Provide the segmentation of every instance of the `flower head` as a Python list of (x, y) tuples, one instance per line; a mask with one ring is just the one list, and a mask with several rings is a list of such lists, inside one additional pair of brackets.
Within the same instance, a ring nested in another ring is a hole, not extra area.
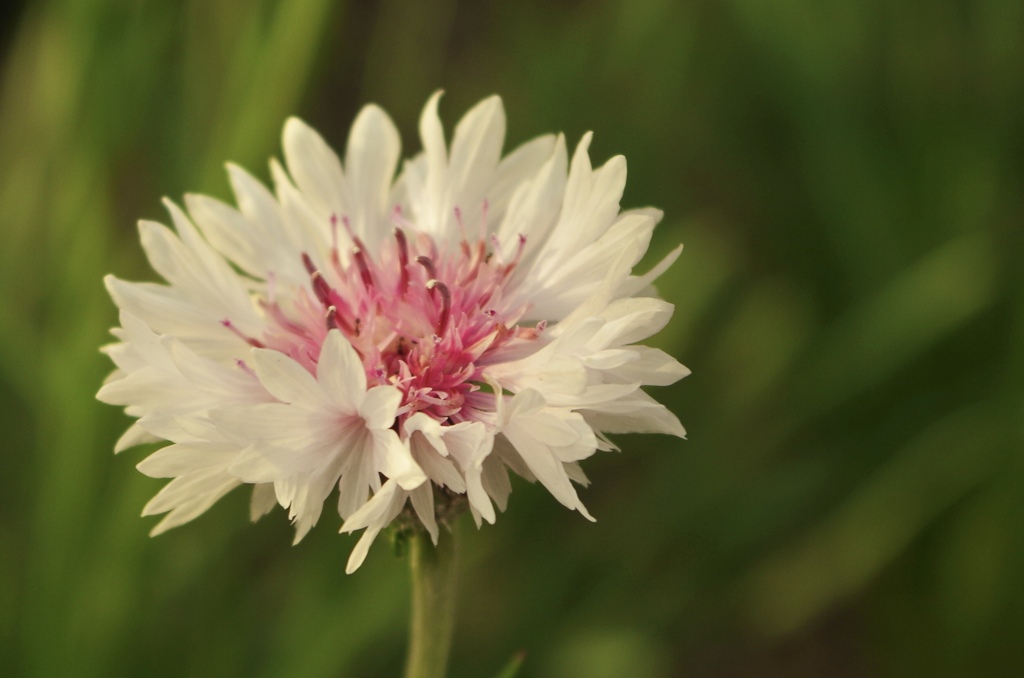
[(133, 283), (107, 277), (107, 287), (122, 313), (116, 343), (105, 348), (117, 367), (97, 396), (138, 418), (118, 443), (118, 451), (144, 441), (170, 441), (138, 466), (148, 476), (173, 478), (146, 506), (144, 515), (168, 512), (153, 533), (188, 522), (240, 483), (254, 484), (251, 512), (254, 520), (278, 503), (289, 511), (299, 541), (315, 523), (335, 487), (344, 531), (366, 530), (349, 562), (349, 572), (360, 565), (372, 541), (407, 505), (437, 541), (436, 501), (464, 498), (478, 523), (495, 521), (494, 503), (504, 511), (510, 490), (508, 470), (545, 486), (558, 501), (590, 518), (573, 485), (587, 482), (578, 462), (612, 445), (604, 434), (635, 431), (685, 434), (677, 419), (640, 388), (672, 383), (689, 372), (663, 351), (636, 344), (665, 325), (673, 307), (655, 297), (649, 284), (677, 258), (679, 248), (644, 276), (632, 276), (661, 212), (649, 209), (619, 212), (626, 171), (620, 156), (593, 170), (586, 135), (569, 159), (563, 136), (542, 136), (501, 157), (505, 120), (497, 96), (477, 104), (457, 125), (451, 145), (446, 144), (434, 94), (419, 120), (424, 151), (397, 170), (400, 137), (387, 115), (375, 105), (364, 108), (353, 124), (343, 162), (305, 123), (291, 118), (283, 128), (286, 169), (272, 160), (273, 193), (235, 165), (227, 167), (238, 209), (206, 196), (186, 195), (186, 211), (167, 201), (175, 231), (153, 222), (140, 222), (141, 240), (152, 266), (169, 284)]

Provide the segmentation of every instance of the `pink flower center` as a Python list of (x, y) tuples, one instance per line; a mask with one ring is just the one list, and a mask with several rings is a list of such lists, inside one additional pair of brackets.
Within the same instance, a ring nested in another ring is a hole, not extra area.
[(485, 418), (493, 411), (493, 398), (480, 373), (489, 364), (531, 353), (542, 345), (537, 340), (546, 324), (522, 328), (516, 324), (529, 307), (505, 298), (503, 292), (522, 254), (526, 239), (520, 235), (519, 248), (511, 261), (503, 261), (496, 246), (489, 252), (485, 241), (463, 239), (455, 251), (439, 248), (431, 237), (420, 232), (412, 239), (399, 227), (373, 258), (358, 237), (348, 234), (353, 244), (349, 260), (343, 264), (337, 245), (332, 248), (329, 261), (319, 262), (303, 252), (302, 259), (312, 283), (284, 308), (271, 290), (262, 303), (269, 325), (261, 339), (247, 339), (251, 344), (271, 348), (287, 354), (315, 374), (321, 346), (331, 328), (340, 330), (361, 357), (369, 385), (390, 383), (404, 392), (400, 416), (422, 411), (439, 420), (455, 422)]

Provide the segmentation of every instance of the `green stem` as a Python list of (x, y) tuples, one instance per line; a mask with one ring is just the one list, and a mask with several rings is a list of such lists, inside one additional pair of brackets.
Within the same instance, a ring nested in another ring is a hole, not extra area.
[(412, 603), (409, 647), (404, 678), (444, 678), (452, 639), (456, 599), (457, 559), (457, 525), (453, 524), (450, 532), (442, 528), (437, 547), (433, 545), (428, 534), (422, 530), (415, 530), (409, 537), (409, 553)]

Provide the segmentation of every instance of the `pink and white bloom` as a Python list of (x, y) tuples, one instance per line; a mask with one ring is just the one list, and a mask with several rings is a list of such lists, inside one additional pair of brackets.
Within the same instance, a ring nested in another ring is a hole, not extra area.
[(678, 248), (645, 275), (632, 275), (662, 214), (654, 209), (619, 211), (627, 170), (621, 156), (594, 170), (587, 153), (589, 133), (569, 156), (563, 136), (540, 136), (502, 158), (505, 117), (497, 96), (478, 103), (458, 124), (448, 146), (433, 95), (419, 121), (424, 151), (399, 167), (400, 145), (395, 125), (379, 107), (367, 105), (355, 119), (343, 160), (311, 128), (295, 118), (285, 124), (283, 139), (286, 168), (272, 160), (273, 193), (239, 167), (227, 167), (238, 208), (206, 196), (186, 195), (186, 211), (167, 201), (174, 228), (141, 221), (142, 247), (166, 284), (126, 282), (110, 276), (106, 285), (122, 313), (115, 343), (105, 348), (117, 367), (97, 396), (137, 418), (115, 449), (160, 440), (171, 442), (138, 465), (149, 476), (174, 478), (146, 507), (144, 514), (169, 512), (153, 533), (190, 521), (239, 484), (253, 484), (252, 518), (279, 504), (288, 510), (299, 541), (319, 519), (325, 501), (336, 488), (343, 531), (365, 530), (347, 568), (359, 567), (373, 538), (408, 506), (437, 542), (436, 502), (467, 501), (478, 525), (505, 508), (511, 488), (507, 470), (544, 485), (558, 501), (590, 518), (573, 485), (587, 482), (578, 462), (612, 446), (605, 434), (635, 431), (685, 435), (676, 417), (641, 390), (644, 385), (667, 385), (689, 374), (670, 355), (637, 343), (662, 329), (673, 307), (656, 297), (650, 283), (680, 255)]

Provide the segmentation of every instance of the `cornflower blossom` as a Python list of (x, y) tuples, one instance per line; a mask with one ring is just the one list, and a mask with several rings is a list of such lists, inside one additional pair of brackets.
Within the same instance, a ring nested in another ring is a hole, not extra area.
[(572, 484), (588, 484), (579, 462), (600, 450), (616, 449), (604, 434), (630, 432), (685, 433), (675, 416), (641, 390), (642, 386), (671, 384), (689, 372), (663, 351), (636, 344), (666, 325), (673, 306), (657, 298), (649, 284), (677, 258), (679, 247), (643, 276), (631, 275), (662, 213), (653, 209), (619, 211), (627, 166), (620, 156), (593, 170), (586, 134), (570, 157), (562, 135), (539, 136), (502, 158), (505, 118), (499, 97), (479, 102), (458, 122), (449, 148), (437, 112), (439, 92), (427, 102), (418, 126), (424, 149), (395, 175), (400, 155), (399, 134), (379, 107), (365, 106), (352, 125), (343, 162), (309, 126), (293, 117), (282, 132), (286, 167), (271, 160), (273, 192), (236, 165), (227, 166), (238, 208), (203, 195), (185, 195), (185, 210), (165, 200), (175, 230), (146, 220), (140, 223), (141, 241), (150, 262), (168, 284), (126, 282), (109, 275), (105, 282), (121, 313), (115, 343), (104, 348), (117, 367), (97, 396), (138, 418), (116, 445), (116, 452), (143, 442), (170, 441), (137, 466), (148, 476), (173, 479), (146, 505), (142, 515), (167, 513), (152, 534), (189, 522), (237, 485), (252, 484), (251, 516), (254, 520), (278, 504), (287, 509), (299, 542), (319, 519), (325, 501), (336, 488), (343, 533), (364, 529), (346, 570), (359, 568), (374, 537), (409, 505), (437, 543), (437, 513), (459, 500), (467, 503), (478, 525), (505, 509), (511, 489), (508, 470), (543, 485), (559, 502), (592, 520)]

